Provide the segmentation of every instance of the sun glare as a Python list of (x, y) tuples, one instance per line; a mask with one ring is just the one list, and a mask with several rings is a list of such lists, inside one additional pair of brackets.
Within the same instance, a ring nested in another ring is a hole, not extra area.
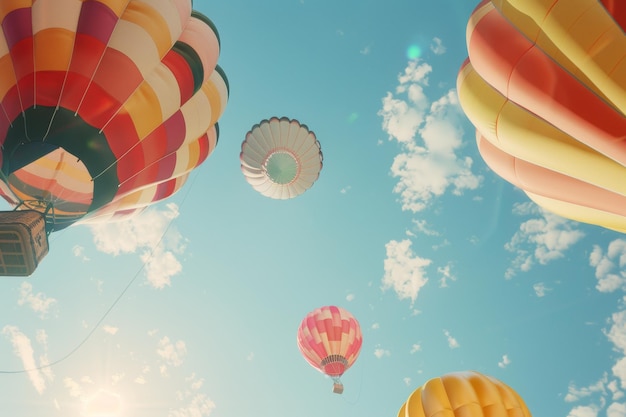
[(85, 417), (122, 417), (122, 403), (121, 396), (116, 393), (102, 389), (87, 399), (84, 404), (83, 415)]

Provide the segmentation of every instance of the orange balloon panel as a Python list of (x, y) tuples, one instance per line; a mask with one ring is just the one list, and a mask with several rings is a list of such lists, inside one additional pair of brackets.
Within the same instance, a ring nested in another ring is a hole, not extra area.
[(522, 189), (539, 205), (564, 217), (626, 232), (626, 211), (622, 209), (626, 191), (626, 185), (620, 180), (626, 173), (626, 37), (620, 23), (626, 22), (626, 7), (614, 1), (580, 0), (500, 0), (481, 2), (470, 17), (467, 29), (468, 58), (460, 69), (457, 84), (460, 101), (464, 111), (476, 128), (479, 149), (485, 161), (496, 173)]
[(128, 215), (170, 195), (182, 186), (190, 171), (203, 162), (215, 147), (218, 135), (217, 122), (224, 110), (228, 96), (228, 80), (217, 64), (220, 48), (217, 30), (208, 18), (192, 10), (190, 0), (54, 0), (22, 1), (0, 1), (0, 106), (1, 179), (7, 185), (0, 188), (0, 195), (12, 204), (35, 208), (50, 205), (54, 208), (53, 229), (57, 230), (78, 221), (97, 221)]
[(413, 392), (399, 410), (398, 417), (532, 417), (522, 398), (511, 388), (495, 378), (472, 371), (466, 371), (447, 374), (430, 380)]

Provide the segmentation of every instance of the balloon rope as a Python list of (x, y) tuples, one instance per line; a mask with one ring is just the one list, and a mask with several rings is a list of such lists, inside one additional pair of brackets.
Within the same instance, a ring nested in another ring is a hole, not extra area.
[[(4, 370), (0, 369), (0, 374), (18, 374), (41, 370), (54, 366), (66, 360), (79, 350), (91, 337), (104, 321), (137, 279), (140, 273), (144, 270), (146, 265), (153, 257), (155, 250), (159, 247), (170, 228), (175, 218), (171, 218), (164, 231), (157, 242), (150, 251), (149, 255), (142, 264), (141, 266), (108, 308), (101, 317), (83, 339), (71, 350), (66, 354), (58, 359), (50, 363), (29, 368), (13, 370)], [(196, 173), (185, 193), (181, 201), (180, 206), (184, 205), (186, 199), (198, 176)]]

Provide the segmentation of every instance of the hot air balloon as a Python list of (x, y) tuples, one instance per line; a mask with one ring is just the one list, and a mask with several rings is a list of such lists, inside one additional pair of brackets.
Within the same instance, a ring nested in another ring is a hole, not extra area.
[(500, 176), (520, 188), (540, 206), (563, 217), (626, 233), (626, 137), (626, 62), (623, 58), (626, 47), (626, 3), (609, 0), (504, 1), (482, 1), (473, 12), (467, 27), (468, 58), (460, 69), (457, 84), (461, 106), (477, 130), (478, 148), (485, 162)]
[(303, 319), (297, 333), (297, 341), (298, 347), (307, 362), (315, 368), (333, 379), (333, 392), (340, 394), (344, 391), (340, 378), (353, 364), (358, 357), (362, 342), (362, 335), (358, 321), (345, 309), (335, 306), (323, 306), (312, 311)]
[(256, 191), (265, 196), (275, 199), (289, 199), (299, 196), (312, 186), (317, 179), (322, 168), (323, 157), (320, 146), (315, 134), (305, 125), (294, 119), (273, 117), (254, 125), (247, 134), (242, 144), (240, 153), (241, 169), (247, 181)]
[(217, 121), (225, 109), (228, 96), (228, 82), (217, 62), (221, 44), (216, 28), (206, 16), (192, 10), (191, 0), (40, 0), (36, 1), (1, 1), (0, 18), (3, 30), (0, 36), (0, 144), (0, 195), (18, 210), (42, 213), (48, 233), (74, 224), (123, 218), (173, 194), (184, 184), (191, 170), (203, 162), (216, 146), (218, 135)]
[(398, 417), (461, 416), (466, 417), (532, 417), (522, 398), (512, 389), (501, 381), (474, 371), (450, 373), (430, 380), (413, 392), (399, 410)]

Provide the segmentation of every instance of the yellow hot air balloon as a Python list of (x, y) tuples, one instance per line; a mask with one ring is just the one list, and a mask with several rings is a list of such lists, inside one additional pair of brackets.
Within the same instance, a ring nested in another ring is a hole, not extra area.
[(450, 373), (430, 380), (413, 392), (399, 410), (398, 417), (515, 417), (532, 417), (522, 398), (511, 388), (502, 382), (492, 377), (473, 371)]
[(626, 49), (626, 2), (610, 0), (495, 0), (481, 2), (471, 15), (467, 28), (468, 58), (460, 69), (457, 84), (461, 106), (477, 130), (478, 148), (484, 160), (497, 174), (520, 188), (536, 203), (546, 209), (567, 218), (626, 233), (626, 139), (626, 61), (623, 54)]

